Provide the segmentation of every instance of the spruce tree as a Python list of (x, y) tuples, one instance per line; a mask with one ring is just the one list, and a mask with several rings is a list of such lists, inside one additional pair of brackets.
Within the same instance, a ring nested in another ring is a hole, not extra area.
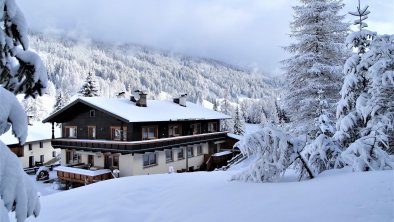
[(59, 91), (59, 92), (56, 96), (56, 100), (54, 106), (53, 112), (55, 112), (59, 110), (64, 107), (66, 103), (66, 99), (63, 95), (61, 91)]
[(349, 13), (357, 17), (354, 24), (358, 26), (359, 30), (350, 34), (347, 39), (348, 46), (354, 49), (355, 53), (347, 60), (344, 69), (346, 75), (344, 81), (341, 92), (341, 99), (338, 104), (337, 109), (337, 115), (338, 119), (335, 137), (346, 149), (341, 155), (345, 163), (349, 165), (356, 171), (381, 170), (387, 167), (394, 168), (393, 156), (388, 155), (393, 154), (394, 116), (394, 35), (386, 35), (380, 36), (373, 32), (366, 30), (367, 25), (365, 21), (369, 15), (368, 6), (361, 8), (360, 1), (356, 11)]
[(92, 72), (89, 72), (86, 78), (85, 82), (82, 86), (82, 87), (79, 92), (80, 95), (84, 97), (94, 97), (99, 96), (98, 90), (99, 91), (96, 83), (95, 76)]
[(240, 112), (240, 109), (238, 105), (235, 111), (234, 120), (234, 124), (233, 131), (234, 129), (234, 134), (241, 135), (243, 135), (245, 131), (245, 125), (242, 116)]
[(347, 52), (343, 51), (345, 38), (348, 30), (348, 24), (343, 22), (344, 16), (339, 14), (344, 5), (340, 0), (299, 0), (303, 5), (293, 7), (294, 13), (294, 20), (291, 24), (291, 37), (296, 41), (285, 48), (293, 56), (283, 61), (288, 86), (284, 101), (285, 101), (284, 107), (290, 118), (290, 122), (288, 126), (292, 133), (297, 134), (308, 134), (313, 139), (319, 129), (314, 123), (319, 114), (315, 112), (320, 104), (317, 99), (319, 90), (323, 90), (327, 101), (330, 106), (328, 112), (334, 114), (334, 108), (333, 104), (339, 99), (338, 93), (340, 89), (342, 73), (341, 72)]

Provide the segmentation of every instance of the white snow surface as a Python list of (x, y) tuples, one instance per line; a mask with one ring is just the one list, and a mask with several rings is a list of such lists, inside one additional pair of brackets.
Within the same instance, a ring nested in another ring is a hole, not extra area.
[(111, 172), (111, 170), (107, 169), (91, 170), (81, 169), (73, 167), (72, 167), (59, 166), (53, 169), (56, 171), (60, 171), (65, 172), (72, 173), (89, 176), (96, 176), (104, 174)]
[[(296, 221), (311, 222), (347, 222), (351, 221), (364, 222), (393, 222), (393, 171), (358, 172), (353, 174), (347, 169), (326, 171), (315, 179), (299, 182), (289, 182), (295, 179), (290, 177), (277, 183), (249, 183), (230, 181), (231, 176), (235, 171), (200, 172), (176, 174), (164, 174), (128, 177), (110, 180), (46, 196), (41, 197), (42, 208), (40, 216), (36, 218), (28, 218), (27, 221), (44, 221), (69, 222), (82, 221), (86, 222), (161, 221), (181, 222), (208, 221), (238, 221), (259, 222), (263, 221), (290, 222)], [(353, 189), (344, 189), (350, 185)]]
[[(188, 102), (187, 103), (186, 107), (181, 106), (171, 101), (166, 100), (162, 101), (156, 100), (147, 100), (147, 107), (140, 107), (135, 105), (135, 103), (127, 99), (119, 99), (99, 97), (81, 97), (70, 104), (71, 105), (77, 102), (83, 102), (107, 111), (112, 113), (131, 122), (145, 122), (168, 121), (182, 120), (199, 119), (226, 119), (230, 117), (222, 113), (207, 109), (194, 103)], [(69, 107), (69, 105), (61, 109), (52, 115), (56, 115)]]
[[(36, 141), (47, 140), (52, 138), (52, 127), (50, 123), (42, 124), (44, 123), (38, 122), (34, 122), (33, 125), (29, 125), (28, 128), (28, 133), (27, 137), (26, 142), (32, 142)], [(0, 136), (0, 140), (4, 142), (6, 145), (17, 144), (18, 144), (18, 139), (12, 134), (11, 129), (4, 134)], [(59, 127), (55, 126), (54, 128), (55, 132), (55, 138), (60, 138), (61, 136), (61, 130)]]

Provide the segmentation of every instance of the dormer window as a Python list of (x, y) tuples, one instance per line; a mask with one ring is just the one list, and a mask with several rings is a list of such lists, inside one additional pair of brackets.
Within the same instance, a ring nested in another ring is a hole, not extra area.
[(95, 110), (90, 110), (89, 115), (91, 117), (95, 117)]

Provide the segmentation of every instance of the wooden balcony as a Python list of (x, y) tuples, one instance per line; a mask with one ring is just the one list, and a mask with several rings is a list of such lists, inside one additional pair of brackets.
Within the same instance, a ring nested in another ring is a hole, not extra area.
[(97, 152), (105, 152), (126, 154), (137, 153), (141, 153), (183, 146), (207, 142), (212, 142), (221, 140), (225, 140), (227, 132), (217, 132), (213, 133), (210, 133), (194, 135), (173, 137), (169, 138), (164, 138), (151, 140), (139, 141), (122, 141), (100, 140), (74, 139), (70, 138), (52, 139), (52, 145), (54, 148), (69, 149)]

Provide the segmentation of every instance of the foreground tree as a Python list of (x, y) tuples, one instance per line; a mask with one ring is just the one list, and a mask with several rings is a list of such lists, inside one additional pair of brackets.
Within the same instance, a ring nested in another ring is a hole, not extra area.
[(243, 140), (239, 141), (236, 145), (241, 151), (245, 155), (253, 160), (249, 168), (242, 172), (233, 176), (232, 180), (238, 180), (256, 182), (274, 182), (278, 180), (291, 165), (295, 166), (298, 170), (300, 177), (305, 177), (314, 178), (313, 174), (306, 161), (300, 153), (305, 145), (304, 141), (293, 137), (282, 130), (282, 129), (274, 127), (265, 127), (260, 130), (252, 134), (247, 135)]
[(346, 75), (341, 92), (342, 97), (337, 108), (337, 116), (339, 119), (337, 125), (338, 130), (335, 136), (347, 149), (342, 154), (344, 161), (356, 171), (380, 170), (394, 167), (394, 158), (388, 154), (393, 152), (394, 148), (392, 143), (394, 134), (394, 35), (385, 35), (379, 36), (375, 33), (364, 29), (368, 25), (364, 22), (369, 12), (367, 7), (361, 8), (359, 4), (356, 12), (350, 13), (358, 17), (354, 24), (359, 25), (359, 31), (353, 33), (348, 36), (347, 43), (356, 49), (356, 53), (347, 60), (344, 71)]
[(79, 92), (80, 95), (84, 97), (94, 97), (99, 96), (99, 92), (98, 87), (96, 82), (95, 77), (93, 73), (89, 72), (86, 78), (85, 82)]
[(297, 41), (285, 48), (289, 52), (294, 55), (290, 58), (283, 61), (288, 86), (284, 101), (285, 101), (284, 107), (290, 118), (289, 129), (295, 134), (307, 134), (313, 139), (316, 135), (318, 128), (314, 123), (319, 114), (316, 112), (320, 102), (316, 99), (320, 90), (324, 91), (326, 100), (330, 107), (327, 112), (334, 114), (335, 110), (333, 105), (338, 99), (338, 93), (340, 89), (341, 79), (341, 72), (345, 59), (346, 53), (343, 49), (346, 35), (349, 25), (343, 22), (344, 15), (339, 15), (340, 10), (345, 6), (340, 0), (300, 0), (303, 5), (293, 7), (295, 13), (294, 20), (291, 24), (291, 37)]
[[(29, 44), (27, 36), (27, 28), (25, 19), (19, 8), (13, 0), (0, 0), (0, 24), (0, 96), (0, 135), (8, 131), (12, 125), (13, 134), (18, 138), (20, 144), (24, 144), (27, 136), (27, 121), (26, 114), (14, 95), (21, 93), (33, 97), (44, 94), (47, 82), (47, 74), (45, 68), (37, 54), (29, 49)], [(18, 222), (23, 222), (29, 216), (39, 214), (40, 206), (36, 190), (28, 177), (24, 172), (18, 159), (9, 149), (4, 143), (0, 142), (0, 221), (9, 221), (8, 214), (9, 211), (15, 211)]]

